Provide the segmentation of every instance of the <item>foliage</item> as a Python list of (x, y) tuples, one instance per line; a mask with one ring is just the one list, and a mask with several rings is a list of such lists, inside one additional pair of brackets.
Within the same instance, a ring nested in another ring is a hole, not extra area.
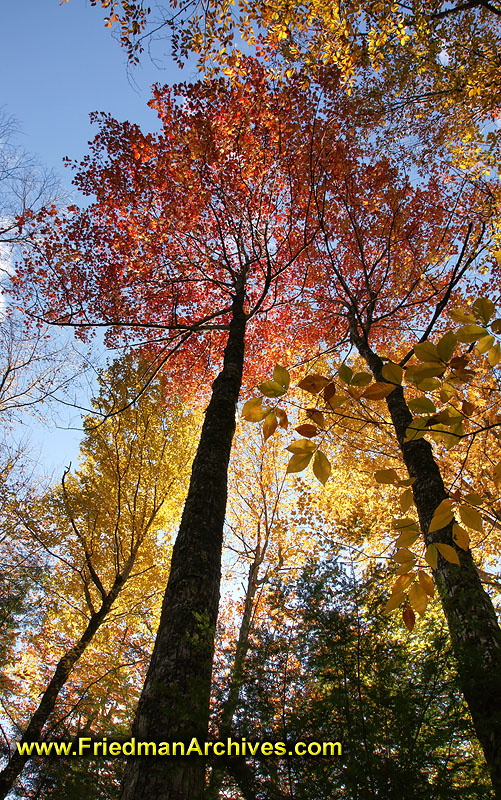
[(326, 797), (361, 798), (379, 796), (399, 798), (410, 793), (417, 797), (492, 797), (467, 711), (458, 693), (447, 634), (435, 611), (420, 625), (413, 641), (406, 638), (390, 619), (379, 614), (381, 600), (374, 588), (382, 581), (381, 568), (372, 569), (362, 578), (349, 577), (341, 562), (330, 559), (308, 562), (297, 581), (276, 578), (265, 600), (270, 611), (253, 633), (254, 645), (246, 665), (241, 704), (235, 720), (235, 735), (289, 741), (342, 741), (342, 758), (262, 760), (254, 765), (260, 781), (270, 780), (286, 797), (292, 791), (297, 798)]

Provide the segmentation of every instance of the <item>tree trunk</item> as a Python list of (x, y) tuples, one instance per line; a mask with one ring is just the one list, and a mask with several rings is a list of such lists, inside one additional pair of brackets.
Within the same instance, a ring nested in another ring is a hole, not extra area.
[[(470, 552), (456, 547), (452, 537), (452, 522), (441, 530), (429, 533), (428, 529), (435, 509), (448, 496), (429, 441), (421, 439), (404, 443), (405, 433), (413, 418), (405, 399), (402, 387), (397, 387), (387, 398), (387, 404), (409, 476), (415, 478), (413, 492), (421, 529), (426, 545), (439, 542), (452, 546), (458, 554), (461, 566), (451, 564), (439, 554), (437, 569), (434, 573), (457, 662), (459, 681), (471, 714), (476, 732), (485, 755), (496, 797), (501, 800), (501, 632), (492, 602), (484, 590)], [(352, 341), (370, 368), (377, 381), (384, 381), (382, 374), (383, 361), (371, 348), (352, 323), (351, 330)]]
[[(122, 574), (117, 577), (111, 590), (105, 597), (101, 606), (97, 612), (92, 615), (84, 632), (78, 641), (59, 661), (52, 678), (44, 693), (37, 709), (32, 716), (20, 743), (39, 741), (44, 726), (55, 707), (56, 701), (74, 666), (86, 649), (105, 620), (133, 565), (132, 558)], [(7, 765), (0, 773), (0, 800), (4, 800), (26, 763), (32, 757), (24, 754), (20, 754), (16, 748)]]
[[(226, 510), (228, 465), (235, 426), (235, 416), (242, 376), (246, 319), (243, 309), (243, 291), (235, 296), (222, 370), (215, 380), (192, 470), (191, 480), (178, 535), (173, 549), (170, 573), (166, 590), (154, 649), (133, 726), (133, 735), (137, 741), (168, 742), (181, 741), (188, 744), (194, 736), (202, 748), (207, 736), (214, 639), (219, 601), (223, 528)], [(168, 757), (128, 759), (121, 795), (122, 800), (198, 800), (204, 795), (205, 759), (197, 754), (184, 759)]]
[[(218, 732), (219, 740), (224, 741), (229, 737), (232, 731), (233, 718), (238, 706), (240, 691), (244, 678), (244, 666), (250, 643), (249, 637), (254, 607), (254, 602), (258, 584), (259, 569), (262, 563), (266, 549), (266, 543), (262, 549), (258, 543), (256, 547), (254, 557), (249, 569), (243, 616), (241, 622), (230, 681), (230, 685), (227, 697), (222, 709), (221, 720)], [(212, 766), (211, 778), (206, 793), (206, 800), (218, 800), (222, 786), (222, 779), (228, 763), (235, 763), (230, 760), (224, 760), (221, 765), (219, 760), (214, 759)]]

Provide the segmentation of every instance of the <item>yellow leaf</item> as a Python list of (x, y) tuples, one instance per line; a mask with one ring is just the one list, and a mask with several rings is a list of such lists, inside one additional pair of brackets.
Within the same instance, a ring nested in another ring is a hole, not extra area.
[(399, 593), (401, 594), (396, 594), (392, 595), (385, 605), (384, 612), (389, 613), (398, 607), (404, 598), (404, 593)]
[(447, 526), (453, 520), (452, 503), (451, 499), (446, 499), (439, 504), (439, 505), (435, 510), (428, 530), (431, 532), (439, 530)]
[(495, 341), (495, 336), (489, 335), (483, 337), (479, 339), (474, 349), (475, 353), (480, 355), (485, 353), (491, 349)]
[(495, 484), (498, 489), (501, 487), (501, 461), (494, 467), (493, 472), (493, 480)]
[(436, 543), (436, 547), (440, 554), (449, 562), (455, 564), (460, 565), (459, 557), (457, 552), (452, 546), (445, 544), (440, 543)]
[(422, 362), (437, 362), (441, 361), (441, 359), (437, 348), (432, 342), (424, 341), (426, 342), (419, 343), (414, 346), (414, 353), (418, 359)]
[(398, 547), (404, 547), (404, 548), (412, 546), (419, 537), (419, 532), (411, 531), (403, 531), (395, 541), (395, 545)]
[(410, 561), (415, 561), (415, 555), (411, 551), (406, 548), (399, 548), (392, 559), (398, 563), (402, 563)]
[(282, 396), (286, 393), (286, 388), (274, 380), (270, 380), (272, 381), (267, 381), (259, 385), (258, 388), (266, 397), (275, 398)]
[(437, 350), (443, 362), (448, 362), (453, 355), (457, 345), (457, 338), (453, 332), (447, 332), (440, 340), (437, 345)]
[(397, 578), (391, 590), (392, 595), (401, 593), (406, 590), (415, 579), (415, 573), (408, 573)]
[(261, 422), (267, 415), (270, 409), (266, 408), (262, 408), (262, 397), (257, 398), (253, 398), (247, 401), (243, 406), (241, 415), (244, 420), (252, 422)]
[(476, 341), (488, 335), (488, 331), (483, 327), (481, 327), (475, 324), (469, 324), (459, 328), (456, 334), (458, 341), (462, 342), (471, 343)]
[(412, 561), (407, 561), (409, 562), (405, 562), (398, 567), (395, 572), (396, 575), (402, 575), (407, 573), (414, 569), (414, 562)]
[(304, 438), (302, 438), (292, 442), (286, 449), (290, 452), (296, 454), (300, 454), (313, 453), (317, 448), (316, 443)]
[(465, 530), (460, 526), (456, 523), (454, 523), (452, 533), (453, 539), (456, 545), (465, 551), (468, 550), (469, 544), (469, 536), (466, 530)]
[(476, 509), (464, 504), (460, 504), (459, 509), (459, 513), (463, 524), (472, 529), (479, 532), (483, 532), (483, 523), (481, 515)]
[(398, 385), (402, 384), (403, 374), (403, 368), (393, 362), (389, 362), (383, 366), (382, 371), (382, 375), (384, 379), (390, 383)]
[(386, 469), (382, 470), (375, 471), (375, 479), (377, 483), (384, 484), (395, 484), (398, 480), (398, 475), (394, 469)]
[(287, 468), (287, 474), (304, 471), (310, 462), (312, 456), (311, 452), (306, 454), (297, 454), (293, 455), (289, 461)]
[(279, 365), (276, 365), (273, 372), (273, 380), (282, 386), (287, 389), (290, 384), (290, 375), (288, 371), (283, 367)]
[(409, 601), (415, 611), (422, 616), (424, 615), (428, 602), (428, 595), (420, 583), (414, 583), (409, 590)]
[(406, 489), (401, 495), (399, 500), (400, 506), (402, 513), (404, 513), (409, 510), (409, 509), (413, 504), (414, 500), (413, 493), (411, 489)]
[(386, 398), (395, 388), (395, 386), (391, 384), (380, 382), (375, 382), (369, 386), (365, 389), (361, 396), (369, 400), (381, 400)]
[(317, 450), (317, 452), (315, 452), (313, 464), (313, 470), (314, 474), (320, 482), (324, 485), (330, 476), (331, 472), (331, 466), (329, 461), (325, 455), (321, 452)]
[(418, 577), (420, 584), (428, 595), (433, 598), (435, 589), (433, 578), (426, 573), (422, 570), (419, 570)]
[(278, 420), (274, 412), (269, 412), (266, 417), (263, 424), (263, 434), (265, 442), (274, 433), (278, 425)]
[(489, 363), (491, 367), (495, 367), (500, 362), (501, 358), (501, 347), (499, 343), (497, 343), (488, 351), (487, 358)]
[(425, 560), (433, 570), (437, 570), (437, 564), (438, 560), (437, 555), (437, 547), (433, 544), (427, 545), (425, 556)]
[(325, 377), (315, 373), (311, 373), (304, 378), (298, 383), (298, 387), (314, 395), (318, 394), (321, 391), (331, 382)]

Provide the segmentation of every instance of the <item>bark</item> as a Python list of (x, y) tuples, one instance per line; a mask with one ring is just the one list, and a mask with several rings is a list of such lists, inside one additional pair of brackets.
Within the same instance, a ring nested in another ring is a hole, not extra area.
[[(243, 291), (235, 296), (222, 370), (215, 380), (192, 470), (191, 480), (178, 535), (173, 549), (170, 574), (166, 590), (154, 649), (133, 726), (133, 735), (139, 741), (190, 741), (195, 736), (202, 748), (207, 736), (214, 639), (219, 601), (222, 545), (227, 493), (227, 472), (235, 424), (235, 415), (242, 377), (246, 318), (243, 309)], [(122, 800), (198, 800), (204, 795), (205, 759), (196, 755), (184, 759), (160, 758), (156, 759), (132, 758), (127, 765), (122, 790)]]
[[(45, 724), (53, 712), (60, 692), (66, 683), (73, 668), (84, 652), (105, 620), (112, 606), (131, 571), (136, 553), (134, 552), (122, 573), (117, 576), (109, 593), (104, 597), (100, 608), (91, 617), (84, 632), (78, 641), (59, 661), (52, 678), (43, 694), (42, 698), (37, 709), (32, 716), (28, 725), (21, 739), (21, 743), (39, 741)], [(16, 748), (7, 765), (0, 773), (0, 800), (6, 797), (30, 756), (20, 754)]]
[[(459, 556), (460, 566), (452, 564), (439, 555), (437, 569), (434, 574), (446, 618), (457, 663), (459, 681), (471, 714), (476, 732), (488, 765), (496, 798), (501, 799), (501, 632), (492, 602), (484, 590), (470, 552), (456, 547), (452, 537), (452, 522), (441, 530), (429, 533), (428, 529), (435, 509), (448, 496), (430, 444), (424, 439), (404, 443), (405, 433), (413, 418), (405, 399), (402, 387), (397, 387), (387, 398), (387, 404), (409, 477), (415, 478), (413, 493), (425, 544), (440, 542), (453, 546)], [(370, 368), (377, 381), (384, 381), (382, 374), (383, 361), (369, 346), (365, 337), (361, 336), (352, 318), (351, 325), (352, 341)]]
[[(249, 572), (244, 606), (244, 610), (240, 627), (228, 694), (222, 712), (218, 735), (219, 741), (224, 741), (231, 735), (233, 718), (238, 705), (241, 688), (244, 676), (244, 665), (250, 644), (249, 636), (254, 608), (254, 602), (258, 584), (259, 569), (263, 561), (267, 543), (267, 539), (265, 544), (262, 548), (257, 544), (253, 560), (249, 568)], [(209, 784), (206, 795), (206, 800), (218, 800), (221, 791), (223, 775), (228, 763), (234, 763), (229, 759), (220, 766), (218, 760), (214, 760)]]

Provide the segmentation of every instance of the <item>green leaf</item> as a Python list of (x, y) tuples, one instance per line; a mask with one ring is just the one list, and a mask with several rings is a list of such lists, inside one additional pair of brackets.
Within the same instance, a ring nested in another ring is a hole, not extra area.
[(303, 454), (307, 453), (312, 454), (317, 448), (316, 443), (304, 438), (300, 439), (292, 442), (286, 449), (290, 452), (296, 454)]
[(475, 506), (482, 506), (485, 500), (479, 494), (475, 493), (469, 493), (464, 496), (464, 500), (468, 503)]
[(287, 474), (301, 472), (307, 467), (310, 462), (312, 455), (311, 453), (307, 454), (296, 454), (291, 457), (288, 464), (287, 469)]
[(443, 362), (449, 362), (453, 355), (457, 345), (457, 338), (453, 332), (449, 331), (441, 338), (437, 345), (437, 350)]
[(427, 362), (419, 365), (412, 365), (406, 369), (406, 380), (418, 384), (426, 379), (442, 376), (445, 371), (445, 366), (440, 363), (431, 363)]
[(474, 352), (479, 355), (481, 355), (485, 353), (491, 349), (495, 342), (494, 336), (490, 335), (483, 337), (479, 339), (474, 349)]
[(365, 386), (369, 385), (372, 381), (372, 375), (366, 372), (357, 372), (353, 377), (351, 381), (351, 385), (356, 387)]
[(481, 327), (475, 324), (471, 324), (460, 327), (456, 333), (459, 342), (472, 343), (488, 335), (488, 331), (483, 327)]
[(426, 342), (419, 343), (414, 346), (414, 353), (417, 358), (422, 362), (438, 362), (442, 361), (437, 348), (432, 342), (424, 341)]
[(270, 380), (258, 385), (258, 389), (267, 397), (273, 398), (277, 398), (283, 396), (286, 392), (286, 388), (274, 380)]
[(420, 397), (412, 399), (408, 402), (408, 406), (413, 413), (420, 414), (432, 414), (436, 413), (436, 408), (433, 402), (429, 398), (425, 397)]
[(418, 388), (422, 391), (433, 391), (441, 386), (441, 381), (435, 377), (425, 378), (424, 380), (420, 380), (417, 384)]
[(353, 375), (353, 371), (346, 364), (342, 364), (338, 371), (339, 378), (345, 383), (349, 385), (351, 382)]
[(404, 372), (402, 367), (392, 362), (389, 362), (383, 366), (382, 371), (382, 375), (385, 380), (393, 384), (400, 385), (402, 382)]
[(324, 485), (330, 476), (331, 472), (331, 466), (329, 461), (325, 455), (321, 452), (317, 450), (314, 455), (313, 468), (313, 472), (319, 481)]
[(290, 382), (290, 375), (288, 371), (283, 367), (279, 365), (275, 365), (273, 373), (273, 380), (282, 386), (286, 389), (288, 389)]
[(457, 564), (459, 567), (460, 563), (458, 554), (452, 546), (445, 544), (440, 543), (436, 543), (436, 548), (445, 559), (450, 563)]
[(488, 323), (494, 314), (495, 310), (495, 306), (493, 302), (489, 299), (484, 297), (480, 297), (473, 303), (472, 310), (474, 314), (478, 319), (485, 324), (489, 324)]

